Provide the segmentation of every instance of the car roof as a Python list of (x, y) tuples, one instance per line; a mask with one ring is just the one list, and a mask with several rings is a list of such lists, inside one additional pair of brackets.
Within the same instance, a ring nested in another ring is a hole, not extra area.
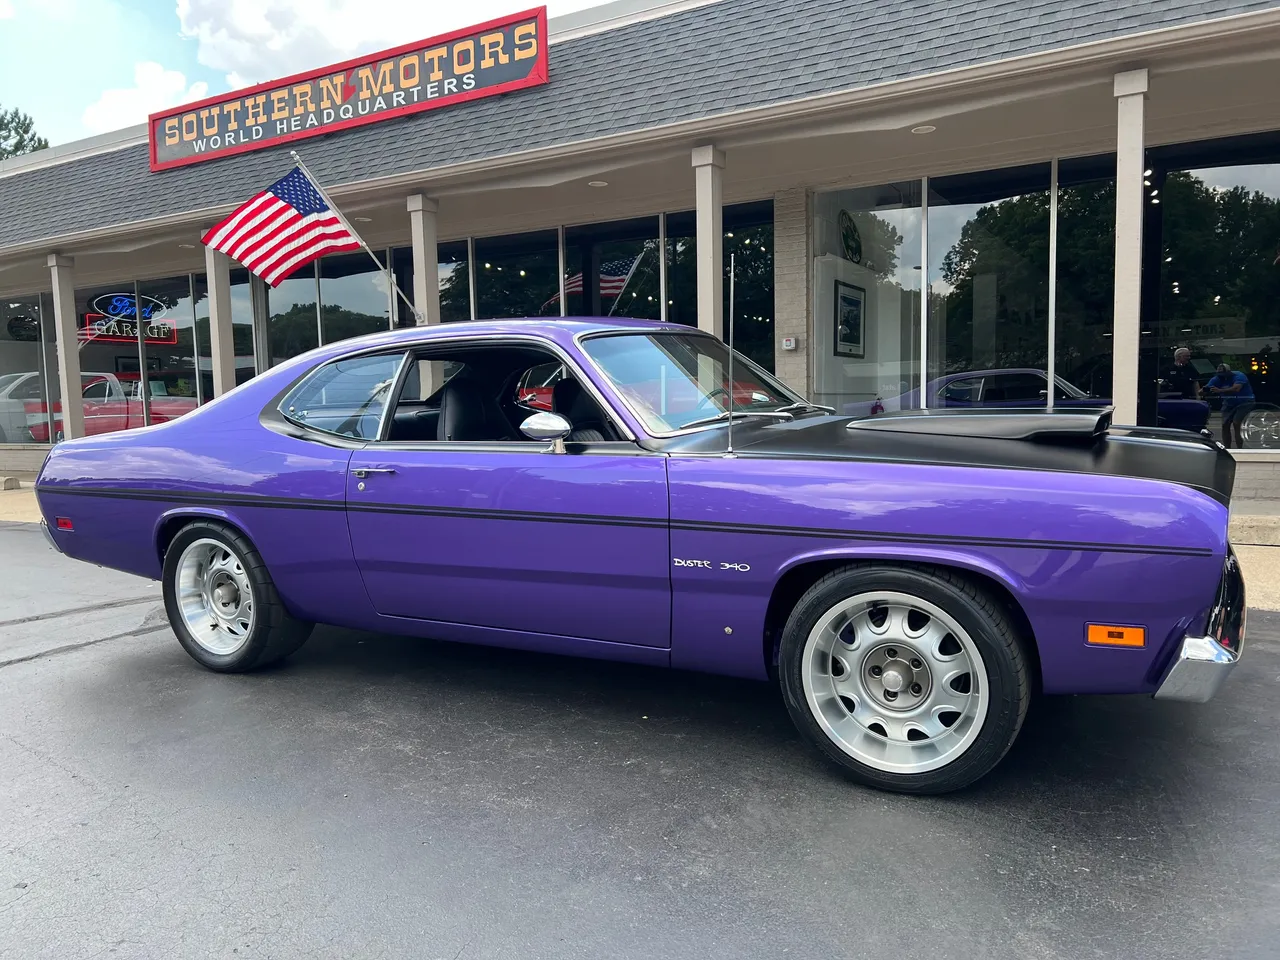
[(700, 332), (697, 328), (663, 321), (625, 318), (551, 317), (532, 317), (494, 320), (463, 321), (401, 328), (383, 333), (373, 334), (342, 342), (351, 345), (359, 343), (361, 348), (384, 345), (394, 345), (403, 340), (420, 342), (441, 338), (449, 339), (474, 335), (529, 334), (564, 343), (584, 333), (621, 332), (682, 332), (696, 334)]

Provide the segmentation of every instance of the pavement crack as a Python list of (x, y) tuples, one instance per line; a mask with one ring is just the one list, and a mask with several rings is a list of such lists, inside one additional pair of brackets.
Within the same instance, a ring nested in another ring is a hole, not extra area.
[(115, 640), (139, 637), (170, 629), (167, 620), (149, 625), (146, 624), (121, 633), (65, 645), (6, 660), (0, 660), (0, 669), (11, 666), (82, 649), (91, 646)]
[(155, 603), (157, 598), (153, 595), (145, 597), (130, 598), (67, 609), (8, 620), (0, 621), (0, 627), (5, 627), (21, 625), (75, 615), (147, 603)]

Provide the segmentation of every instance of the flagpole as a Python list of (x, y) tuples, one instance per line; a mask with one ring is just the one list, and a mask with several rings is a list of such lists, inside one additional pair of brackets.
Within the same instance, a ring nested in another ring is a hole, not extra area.
[(641, 261), (648, 250), (647, 244), (642, 250), (641, 254), (637, 256), (620, 289), (609, 312), (608, 316), (612, 317), (621, 299), (622, 294), (626, 289), (634, 275)]
[(290, 151), (290, 155), (296, 164), (341, 222), (373, 260), (378, 267), (380, 272), (384, 272), (391, 287), (410, 310), (418, 324), (422, 324), (426, 318), (398, 286), (391, 268), (390, 258), (385, 266), (361, 236), (347, 220), (341, 211), (316, 178), (306, 166), (296, 151)]

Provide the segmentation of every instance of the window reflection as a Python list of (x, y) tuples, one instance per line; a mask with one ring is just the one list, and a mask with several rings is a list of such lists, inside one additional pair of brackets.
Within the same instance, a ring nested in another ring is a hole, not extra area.
[(57, 378), (46, 365), (41, 296), (0, 298), (0, 443), (27, 443), (37, 439), (42, 442), (48, 439), (50, 405), (49, 384)]
[(628, 317), (659, 320), (661, 314), (660, 265), (658, 243), (658, 217), (572, 227), (565, 229), (567, 316)]
[[(977, 406), (1043, 406), (1047, 397), (1049, 234), (1049, 164), (1024, 167), (929, 180), (929, 329), (926, 398), (928, 405), (948, 406), (952, 403), (939, 395), (951, 378), (961, 375), (987, 374)], [(1038, 375), (1041, 385), (1033, 391), (1031, 382), (1025, 374)]]
[(848, 414), (862, 416), (918, 407), (920, 303), (921, 193), (919, 180), (815, 195), (814, 204), (814, 320), (812, 344), (815, 400)]
[(318, 292), (314, 263), (274, 288), (266, 288), (268, 307), (269, 364), (272, 366), (319, 346), (317, 303)]
[[(1280, 348), (1280, 138), (1272, 135), (1154, 150), (1148, 197), (1147, 260), (1140, 412), (1166, 426), (1187, 407), (1206, 405), (1207, 428), (1231, 448), (1280, 449), (1280, 389), (1276, 369)], [(1150, 278), (1158, 276), (1158, 288), (1152, 292)]]
[(353, 254), (327, 257), (319, 260), (321, 316), (321, 327), (324, 342), (329, 343), (389, 329), (390, 287), (386, 275), (365, 251)]
[[(475, 273), (477, 317), (481, 319), (559, 316), (559, 232), (553, 230), (475, 240)], [(447, 290), (449, 311), (455, 315), (460, 312), (464, 283), (461, 277), (451, 281)], [(442, 312), (446, 301), (442, 294)]]
[[(235, 382), (238, 386), (255, 376), (255, 364), (253, 312), (250, 275), (246, 269), (233, 269), (230, 275), (230, 286), (233, 347), (234, 351)], [(214, 397), (214, 392), (208, 290), (206, 275), (200, 273), (194, 277), (196, 300), (196, 332), (199, 354), (201, 402), (207, 402)]]

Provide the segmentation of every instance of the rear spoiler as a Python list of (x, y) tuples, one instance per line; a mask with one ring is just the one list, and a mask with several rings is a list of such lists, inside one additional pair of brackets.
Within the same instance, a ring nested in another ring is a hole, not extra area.
[(1034, 411), (975, 409), (910, 410), (884, 414), (877, 417), (854, 420), (847, 425), (848, 430), (872, 430), (904, 433), (961, 436), (983, 439), (1092, 444), (1106, 435), (1112, 424), (1113, 408), (1108, 407)]

